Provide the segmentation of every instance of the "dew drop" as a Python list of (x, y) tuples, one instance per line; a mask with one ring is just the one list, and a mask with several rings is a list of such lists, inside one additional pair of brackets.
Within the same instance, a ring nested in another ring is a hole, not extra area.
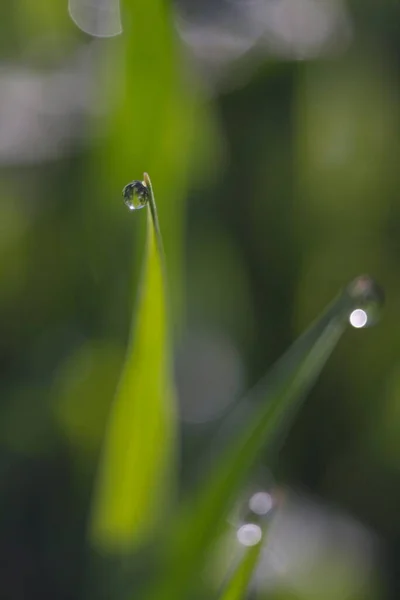
[(240, 543), (245, 546), (253, 546), (259, 543), (262, 538), (262, 531), (259, 525), (251, 523), (249, 523), (241, 526), (237, 531), (237, 538)]
[(249, 507), (251, 511), (258, 515), (264, 515), (268, 513), (273, 507), (273, 498), (269, 493), (261, 491), (256, 493), (250, 498), (249, 503)]
[(362, 309), (356, 309), (351, 312), (351, 313), (349, 317), (349, 321), (351, 325), (355, 328), (362, 328), (366, 326), (368, 322), (368, 316), (366, 312)]
[(372, 326), (378, 322), (384, 302), (384, 291), (370, 276), (360, 276), (351, 283), (348, 287), (348, 292), (350, 296), (354, 301), (355, 307), (351, 312), (349, 316), (349, 321), (352, 326), (356, 328), (362, 328)]
[(148, 202), (149, 198), (149, 191), (145, 183), (137, 180), (134, 180), (128, 184), (124, 187), (122, 193), (124, 200), (125, 205), (131, 210), (137, 210), (142, 208), (146, 206)]
[(93, 36), (100, 37), (111, 37), (120, 34), (122, 30), (120, 15), (120, 11), (119, 0), (68, 0), (69, 13), (72, 19), (81, 30)]

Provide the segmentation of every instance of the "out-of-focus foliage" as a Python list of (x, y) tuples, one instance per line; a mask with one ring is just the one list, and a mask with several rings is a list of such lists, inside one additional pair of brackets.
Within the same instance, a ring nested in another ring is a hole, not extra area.
[[(183, 416), (177, 436), (182, 449), (176, 474), (181, 498), (197, 487), (219, 426), (235, 397), (256, 380), (341, 287), (359, 273), (369, 272), (384, 286), (388, 301), (379, 328), (347, 332), (279, 453), (268, 454), (264, 461), (279, 482), (319, 498), (305, 508), (295, 497), (290, 511), (284, 511), (262, 552), (255, 582), (259, 598), (381, 599), (399, 596), (396, 564), (399, 558), (399, 330), (398, 326), (400, 237), (399, 176), (399, 3), (390, 1), (254, 0), (177, 1), (127, 0), (121, 6), (122, 36), (96, 40), (79, 31), (68, 15), (68, 2), (14, 0), (0, 5), (0, 357), (1, 379), (0, 430), (1, 457), (0, 595), (6, 599), (76, 598), (88, 572), (84, 539), (104, 428), (123, 364), (143, 254), (144, 214), (130, 214), (122, 203), (121, 188), (148, 170), (155, 186), (166, 251), (176, 343), (178, 393)], [(227, 519), (228, 547), (217, 545), (211, 559), (217, 580), (227, 571), (228, 551), (240, 548), (236, 534), (245, 517)], [(125, 580), (134, 592), (158, 572), (146, 555), (134, 558)], [(270, 488), (271, 475), (262, 471), (255, 484), (260, 489)], [(333, 518), (332, 505), (340, 510), (341, 518)], [(192, 397), (204, 410), (193, 409)]]
[(261, 544), (258, 542), (245, 550), (244, 555), (229, 579), (224, 588), (220, 597), (223, 600), (239, 600), (245, 598), (259, 558)]
[(206, 478), (200, 482), (200, 487), (191, 503), (181, 509), (182, 515), (173, 525), (171, 535), (167, 542), (166, 573), (166, 582), (161, 580), (160, 590), (155, 597), (165, 600), (172, 597), (184, 599), (197, 580), (205, 557), (223, 528), (224, 520), (244, 484), (249, 478), (264, 448), (284, 432), (341, 336), (349, 319), (349, 315), (354, 308), (365, 304), (365, 293), (351, 293), (364, 280), (358, 280), (347, 288), (307, 332), (296, 341), (285, 355), (256, 387), (252, 394), (241, 402), (222, 437), (229, 438), (226, 449), (219, 450), (220, 457), (215, 459), (215, 464)]

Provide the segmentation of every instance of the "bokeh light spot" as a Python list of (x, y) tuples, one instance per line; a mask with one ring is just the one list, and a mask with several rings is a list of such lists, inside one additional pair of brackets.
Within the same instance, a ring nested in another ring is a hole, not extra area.
[(256, 514), (260, 515), (264, 515), (268, 513), (273, 507), (273, 500), (271, 495), (266, 492), (257, 492), (250, 498), (249, 505), (250, 509)]
[(349, 319), (350, 324), (354, 327), (357, 328), (362, 328), (366, 326), (368, 321), (368, 316), (366, 312), (362, 309), (356, 309), (351, 312)]
[(245, 546), (253, 546), (259, 543), (262, 537), (262, 530), (258, 525), (249, 523), (240, 527), (237, 532), (237, 538), (240, 543)]

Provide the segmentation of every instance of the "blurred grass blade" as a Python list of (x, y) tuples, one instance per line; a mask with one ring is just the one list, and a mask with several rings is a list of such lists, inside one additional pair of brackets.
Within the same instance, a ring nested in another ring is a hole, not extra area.
[(242, 402), (225, 432), (228, 441), (223, 452), (198, 495), (186, 506), (170, 534), (173, 541), (172, 550), (169, 543), (165, 579), (151, 592), (150, 597), (177, 600), (187, 598), (187, 591), (193, 584), (202, 568), (206, 551), (219, 534), (227, 513), (252, 467), (263, 452), (267, 444), (276, 439), (289, 424), (304, 397), (315, 381), (342, 334), (349, 320), (350, 313), (356, 308), (363, 308), (367, 311), (379, 297), (376, 284), (368, 277), (360, 277), (350, 284), (325, 312), (295, 343), (251, 394), (247, 402)]
[(261, 540), (260, 542), (250, 547), (245, 549), (244, 553), (239, 563), (226, 583), (222, 592), (218, 600), (244, 600), (247, 596), (247, 591), (258, 562), (263, 544)]
[(69, 13), (72, 19), (81, 30), (86, 33), (96, 37), (111, 37), (120, 34), (122, 30), (120, 15), (120, 11), (119, 0), (69, 0), (68, 5)]
[(169, 339), (164, 259), (155, 203), (150, 181), (145, 173), (145, 180), (150, 190), (150, 197), (147, 209), (147, 245), (138, 305), (134, 314), (135, 319), (134, 335), (127, 352), (126, 360), (118, 390), (110, 414), (92, 510), (90, 537), (93, 544), (98, 548), (119, 552), (130, 549), (147, 538), (158, 519), (162, 517), (162, 509), (167, 509), (173, 470), (175, 430), (175, 410)]

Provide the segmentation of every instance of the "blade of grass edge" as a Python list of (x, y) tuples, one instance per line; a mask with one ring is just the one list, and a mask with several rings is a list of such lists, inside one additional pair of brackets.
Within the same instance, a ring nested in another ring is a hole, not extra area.
[(244, 553), (236, 567), (226, 583), (219, 597), (219, 600), (243, 600), (245, 597), (253, 575), (257, 566), (263, 544), (262, 540), (258, 543), (245, 549)]
[(248, 591), (251, 584), (263, 550), (267, 543), (267, 538), (272, 515), (275, 511), (270, 511), (267, 516), (263, 515), (262, 516), (253, 514), (250, 520), (259, 527), (260, 538), (257, 542), (250, 546), (242, 546), (242, 551), (241, 555), (227, 575), (218, 595), (218, 600), (245, 600)]
[(208, 477), (207, 485), (203, 486), (196, 497), (187, 503), (171, 530), (168, 545), (165, 574), (150, 592), (149, 598), (159, 600), (179, 600), (187, 597), (188, 590), (193, 586), (203, 566), (206, 552), (219, 532), (229, 509), (240, 488), (267, 444), (271, 441), (289, 425), (306, 394), (314, 383), (345, 329), (351, 311), (369, 302), (374, 284), (369, 278), (363, 276), (352, 282), (321, 316), (291, 347), (270, 372), (251, 393), (251, 402), (247, 402), (248, 414), (244, 414), (240, 407), (235, 417), (235, 426), (227, 429), (228, 443)]
[(157, 522), (162, 516), (160, 507), (167, 508), (173, 480), (175, 451), (175, 398), (172, 373), (168, 318), (168, 307), (163, 248), (154, 195), (149, 177), (145, 173), (144, 180), (150, 192), (147, 210), (147, 235), (145, 256), (138, 302), (133, 317), (134, 325), (118, 389), (111, 410), (100, 463), (89, 528), (89, 540), (93, 547), (110, 552), (122, 553), (127, 552), (146, 540)]

